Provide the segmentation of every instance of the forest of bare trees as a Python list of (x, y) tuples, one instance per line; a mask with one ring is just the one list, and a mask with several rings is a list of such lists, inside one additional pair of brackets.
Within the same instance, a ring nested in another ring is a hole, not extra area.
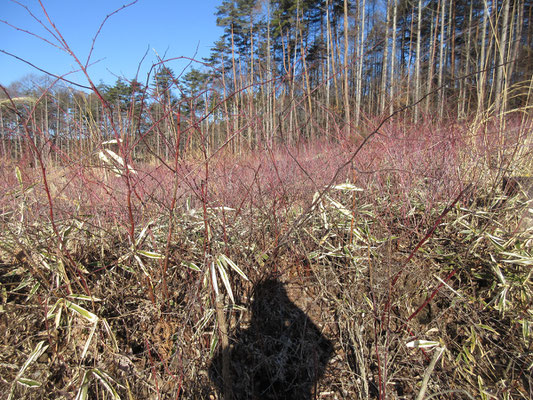
[[(139, 60), (138, 76), (121, 76), (113, 82), (97, 82), (91, 75), (94, 58), (79, 59), (50, 16), (44, 2), (11, 0), (45, 36), (6, 24), (70, 55), (76, 71), (60, 76), (14, 54), (16, 61), (36, 66), (39, 72), (0, 88), (0, 384), (9, 399), (410, 399), (533, 399), (533, 287), (530, 280), (533, 262), (533, 100), (533, 0), (220, 0), (215, 19), (222, 32), (206, 58), (156, 53), (151, 65)], [(162, 13), (171, 1), (144, 1)], [(111, 16), (138, 3), (134, 0), (103, 18), (101, 29)], [(100, 30), (87, 43), (95, 47)]]
[(101, 83), (91, 91), (59, 81), (51, 76), (30, 76), (7, 87), (1, 93), (0, 121), (1, 151), (4, 156), (18, 159), (29, 153), (24, 148), (24, 137), (55, 151), (44, 152), (56, 161), (77, 151), (90, 152), (104, 140), (118, 135), (129, 141), (130, 156), (140, 160), (171, 157), (180, 130), (180, 151), (191, 151), (203, 144), (212, 149), (226, 144), (235, 152), (281, 143), (294, 144), (317, 138), (329, 140), (354, 140), (365, 136), (365, 119), (395, 113), (416, 123), (424, 119), (481, 119), (529, 109), (533, 84), (532, 18), (533, 2), (528, 0), (474, 1), (439, 0), (435, 1), (307, 0), (224, 0), (218, 8), (217, 21), (225, 33), (214, 45), (209, 59), (194, 62), (187, 71), (172, 71), (172, 59), (160, 60), (146, 79), (125, 77), (112, 84)]

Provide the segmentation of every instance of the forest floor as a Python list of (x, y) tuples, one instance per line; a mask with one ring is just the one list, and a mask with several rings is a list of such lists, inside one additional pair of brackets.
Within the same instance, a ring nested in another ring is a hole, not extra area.
[(190, 158), (173, 171), (160, 164), (135, 165), (129, 180), (86, 165), (52, 166), (46, 169), (46, 182), (41, 170), (5, 161), (0, 167), (2, 186), (0, 248), (0, 386), (7, 399), (217, 399), (231, 396), (240, 399), (431, 399), (508, 399), (533, 398), (533, 324), (531, 271), (533, 263), (531, 209), (525, 189), (504, 190), (502, 167), (512, 175), (526, 176), (531, 173), (531, 134), (503, 144), (486, 132), (474, 137), (467, 126), (385, 127), (352, 159), (357, 145), (319, 143), (254, 152), (240, 157), (221, 154), (205, 163)]

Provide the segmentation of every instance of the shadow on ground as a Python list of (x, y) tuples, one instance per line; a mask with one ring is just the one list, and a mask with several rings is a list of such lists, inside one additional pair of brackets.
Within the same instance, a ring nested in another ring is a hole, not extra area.
[[(229, 351), (231, 383), (233, 399), (280, 399), (311, 400), (317, 380), (322, 376), (333, 351), (332, 344), (302, 310), (289, 300), (283, 284), (274, 278), (261, 282), (256, 286), (251, 307), (252, 316), (249, 329), (238, 329), (231, 338)], [(223, 353), (219, 351), (215, 356), (209, 369), (209, 376), (216, 385), (219, 393), (223, 393), (222, 370)]]

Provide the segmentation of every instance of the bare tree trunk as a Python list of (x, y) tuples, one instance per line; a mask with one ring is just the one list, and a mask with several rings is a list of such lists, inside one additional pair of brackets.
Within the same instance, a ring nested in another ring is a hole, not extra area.
[[(418, 0), (418, 10), (417, 33), (416, 53), (415, 66), (415, 102), (418, 102), (421, 96), (420, 68), (421, 48), (421, 34), (422, 12), (422, 0)], [(414, 119), (415, 125), (418, 121), (419, 117), (419, 103), (415, 104)]]
[[(407, 57), (407, 65), (404, 65), (403, 71), (407, 76), (406, 94), (405, 97), (406, 99), (405, 104), (409, 104), (411, 101), (411, 87), (412, 81), (411, 64), (413, 45), (413, 41), (410, 37), (409, 41), (409, 45)], [(413, 32), (414, 26), (415, 13), (415, 9), (412, 7), (411, 13), (411, 17), (410, 32)]]
[(299, 18), (298, 18), (300, 11), (300, 2), (301, 1), (297, 0), (297, 4), (296, 13), (297, 17), (296, 22), (296, 26), (294, 42), (294, 49), (292, 65), (290, 67), (291, 72), (290, 93), (290, 104), (289, 127), (290, 137), (292, 140), (288, 143), (291, 144), (293, 140), (299, 141), (299, 137), (295, 138), (292, 136), (296, 134), (296, 127), (298, 126), (297, 117), (295, 110), (295, 103), (296, 69), (296, 65), (298, 57), (297, 47), (298, 37), (300, 30)]
[(11, 154), (10, 154), (9, 158), (7, 154), (6, 143), (7, 139), (5, 134), (4, 123), (2, 107), (0, 104), (0, 135), (2, 142), (2, 153), (3, 157), (7, 160), (11, 159)]
[(444, 66), (445, 60), (445, 48), (444, 44), (445, 40), (445, 0), (441, 0), (441, 10), (440, 17), (441, 15), (440, 39), (439, 58), (438, 81), (437, 87), (440, 88), (438, 105), (438, 111), (439, 119), (441, 119), (443, 114), (443, 107), (444, 95), (443, 97), (444, 90), (442, 87)]
[(267, 117), (268, 121), (267, 130), (267, 142), (269, 147), (273, 146), (273, 141), (275, 121), (274, 104), (275, 99), (273, 79), (272, 68), (271, 43), (271, 19), (270, 2), (267, 2), (268, 13), (267, 28), (267, 75), (268, 79), (267, 90)]
[(390, 38), (390, 24), (391, 4), (390, 0), (387, 0), (386, 21), (386, 31), (385, 35), (383, 56), (382, 63), (381, 83), (380, 94), (380, 114), (384, 113), (386, 102), (388, 97), (386, 92), (388, 75), (387, 77), (388, 63), (389, 40)]
[(42, 146), (43, 156), (43, 162), (47, 165), (50, 159), (50, 134), (48, 114), (48, 103), (49, 95), (48, 93), (45, 95), (44, 104), (43, 118), (42, 127), (43, 125), (42, 132), (44, 142)]
[(428, 95), (431, 93), (433, 87), (434, 71), (434, 63), (436, 52), (436, 44), (438, 28), (439, 20), (440, 16), (439, 12), (440, 0), (437, 7), (436, 18), (432, 18), (430, 34), (430, 55), (428, 65), (427, 89), (426, 90), (427, 96), (425, 100), (425, 113), (428, 115), (431, 102), (432, 96)]
[[(225, 120), (224, 124), (226, 125), (225, 134), (225, 141), (227, 142), (230, 137), (230, 122), (229, 120), (230, 116), (228, 106), (228, 101), (226, 101), (227, 97), (228, 99), (227, 88), (225, 73), (224, 61), (225, 60), (221, 59), (221, 68), (220, 68), (222, 76), (222, 81), (223, 97), (224, 101), (223, 102), (224, 106)], [(236, 151), (235, 144), (235, 140), (231, 140), (230, 148), (233, 153)]]
[[(61, 122), (60, 114), (61, 116), (60, 109), (60, 100), (59, 93), (56, 92), (57, 97), (56, 100), (57, 104), (56, 111), (56, 120), (55, 139), (55, 143), (59, 150), (60, 150), (61, 142), (61, 127), (60, 120)], [(58, 160), (59, 151), (55, 150), (55, 160), (57, 164)]]
[(499, 41), (498, 58), (498, 62), (496, 82), (495, 105), (495, 111), (503, 117), (506, 107), (507, 79), (506, 73), (507, 71), (507, 53), (507, 47), (509, 11), (509, 0), (503, 0), (503, 18), (501, 32), (501, 40)]
[(455, 18), (455, 14), (456, 10), (454, 1), (450, 1), (449, 19), (448, 30), (448, 36), (451, 40), (450, 47), (450, 80), (454, 87), (456, 85), (455, 80), (456, 55), (455, 46), (455, 23), (454, 25)]
[(449, 71), (449, 78), (446, 82), (446, 76), (443, 77), (446, 83), (440, 92), (441, 94), (440, 107), (439, 111), (441, 119), (443, 114), (445, 103), (448, 98), (447, 91), (454, 89), (456, 84), (455, 79), (455, 34), (454, 23), (455, 12), (454, 1), (449, 1), (448, 18), (447, 35), (446, 39), (448, 43), (445, 48), (444, 61), (445, 68), (446, 66)]
[[(250, 67), (249, 88), (247, 92), (248, 98), (248, 105), (249, 119), (254, 119), (254, 86), (253, 88), (254, 80), (254, 52), (253, 29), (253, 18), (254, 17), (250, 16)], [(253, 124), (248, 124), (248, 129), (249, 147), (251, 150), (254, 146), (254, 144), (257, 145), (256, 140), (257, 139), (254, 134), (255, 130)]]
[(466, 113), (466, 96), (470, 97), (470, 93), (467, 93), (467, 83), (471, 79), (467, 78), (470, 72), (470, 58), (471, 46), (472, 30), (473, 8), (473, 4), (471, 2), (469, 12), (469, 18), (467, 28), (466, 49), (465, 53), (465, 57), (464, 72), (465, 78), (461, 79), (460, 84), (460, 106), (458, 111), (460, 116), (464, 117)]
[[(306, 54), (304, 44), (303, 35), (303, 31), (304, 30), (300, 29), (300, 53), (302, 61), (303, 66), (305, 91), (307, 99), (307, 112), (309, 116), (313, 115), (310, 80), (307, 65)], [(306, 128), (306, 138), (311, 138), (313, 135), (313, 124), (305, 124)], [(299, 17), (297, 17), (297, 18), (299, 22)]]
[(366, 13), (365, 9), (366, 5), (366, 0), (359, 0), (360, 14), (360, 33), (359, 48), (358, 52), (359, 60), (357, 67), (357, 87), (356, 92), (355, 117), (354, 122), (356, 127), (359, 123), (360, 119), (362, 92), (362, 79), (363, 66), (364, 54), (365, 32), (365, 19)]
[[(234, 96), (234, 109), (233, 118), (234, 132), (237, 132), (239, 129), (239, 117), (238, 110), (240, 109), (239, 104), (239, 100), (241, 96), (237, 82), (237, 73), (235, 59), (234, 34), (233, 28), (232, 24), (231, 31), (231, 42), (232, 60), (232, 64), (234, 87), (234, 93), (239, 93)], [(241, 151), (241, 138), (240, 133), (236, 138), (236, 143), (237, 151), (240, 155)]]
[(339, 86), (337, 72), (340, 65), (339, 54), (340, 50), (339, 47), (337, 31), (336, 26), (332, 30), (331, 40), (332, 40), (331, 46), (332, 64), (334, 91), (335, 107), (340, 107), (341, 103), (339, 97)]
[[(351, 121), (350, 114), (349, 90), (348, 81), (348, 26), (348, 1), (344, 0), (344, 72), (344, 107), (345, 123), (349, 126)], [(349, 134), (349, 128), (347, 132)]]
[[(515, 17), (512, 26), (514, 26), (514, 34), (513, 38), (510, 38), (509, 43), (514, 43), (514, 46), (509, 45), (509, 52), (508, 59), (510, 62), (508, 70), (508, 78), (509, 82), (513, 82), (513, 76), (518, 60), (520, 45), (521, 41), (524, 22), (524, 8), (523, 1), (517, 0), (514, 4), (513, 17)], [(530, 7), (530, 13), (533, 8), (533, 7)], [(531, 18), (528, 19), (531, 21)]]
[(394, 102), (395, 88), (395, 83), (394, 81), (396, 72), (395, 68), (396, 62), (396, 56), (397, 24), (397, 16), (398, 2), (397, 0), (393, 0), (394, 3), (393, 8), (392, 40), (391, 61), (390, 86), (389, 112), (389, 115), (393, 113)]
[(477, 115), (481, 114), (484, 110), (485, 106), (485, 84), (487, 76), (488, 61), (488, 57), (486, 53), (486, 42), (488, 21), (489, 15), (489, 11), (488, 0), (484, 0), (484, 8), (482, 28), (481, 36), (481, 50), (480, 57), (478, 61), (478, 67), (481, 72), (479, 76), (478, 83), (478, 88), (477, 92), (478, 94)]
[(330, 104), (331, 70), (331, 32), (329, 12), (329, 0), (326, 0), (326, 31), (327, 63), (326, 88), (326, 135), (329, 131), (329, 116)]

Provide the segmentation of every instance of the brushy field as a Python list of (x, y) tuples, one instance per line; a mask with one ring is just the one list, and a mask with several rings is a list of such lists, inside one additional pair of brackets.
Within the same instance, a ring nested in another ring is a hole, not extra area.
[(388, 121), (357, 151), (360, 142), (317, 142), (260, 150), (238, 157), (222, 151), (203, 161), (201, 155), (166, 164), (135, 164), (127, 177), (89, 166), (86, 158), (42, 169), (25, 163), (1, 163), (0, 298), (0, 384), (4, 397), (12, 399), (216, 399), (231, 396), (240, 399), (431, 399), (516, 399), (533, 397), (531, 205), (522, 190), (503, 190), (502, 177), (531, 175), (532, 123), (510, 118), (504, 135), (491, 122), (481, 124), (424, 122), (416, 126), (400, 121)]

